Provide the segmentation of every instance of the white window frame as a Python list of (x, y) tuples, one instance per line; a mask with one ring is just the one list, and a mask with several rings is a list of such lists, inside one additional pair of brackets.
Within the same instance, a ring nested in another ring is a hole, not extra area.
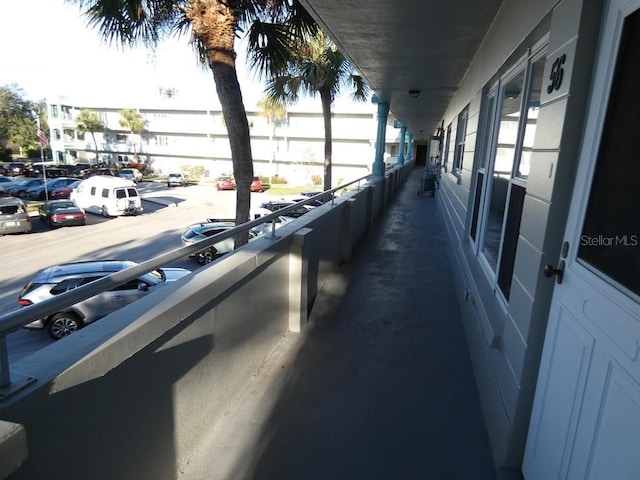
[(531, 93), (532, 77), (532, 65), (545, 56), (548, 39), (546, 37), (533, 48), (500, 77), (498, 81), (487, 91), (486, 98), (496, 95), (492, 113), (488, 111), (483, 112), (485, 121), (492, 121), (492, 125), (486, 125), (485, 135), (479, 154), (483, 156), (479, 162), (474, 174), (477, 182), (478, 172), (483, 173), (483, 182), (481, 196), (478, 205), (475, 204), (475, 190), (471, 190), (470, 197), (470, 209), (478, 208), (478, 215), (475, 241), (471, 235), (471, 222), (469, 230), (469, 240), (484, 271), (492, 285), (494, 293), (501, 299), (504, 304), (508, 304), (508, 299), (502, 291), (499, 283), (500, 267), (505, 239), (505, 230), (509, 216), (509, 207), (513, 185), (526, 189), (528, 180), (517, 176), (521, 158), (526, 122), (519, 121), (516, 141), (514, 145), (514, 156), (503, 214), (499, 248), (497, 254), (495, 271), (483, 252), (485, 244), (489, 205), (491, 196), (492, 182), (489, 180), (493, 177), (501, 119), (499, 117), (502, 111), (505, 85), (524, 71), (525, 76), (523, 91), (524, 100), (520, 107), (520, 119), (525, 118), (526, 103)]
[(464, 155), (465, 151), (467, 130), (469, 115), (469, 104), (459, 113), (457, 120), (456, 134), (455, 141), (452, 171), (455, 175), (459, 177), (462, 171), (464, 163)]

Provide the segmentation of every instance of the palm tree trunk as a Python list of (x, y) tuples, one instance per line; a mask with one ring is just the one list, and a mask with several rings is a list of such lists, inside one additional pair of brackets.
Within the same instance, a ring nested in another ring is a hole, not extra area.
[(221, 104), (229, 138), (234, 174), (237, 186), (236, 224), (244, 223), (249, 219), (250, 201), (250, 186), (253, 175), (253, 165), (248, 122), (235, 67), (224, 62), (217, 62), (210, 65), (213, 72), (217, 93)]
[[(188, 6), (185, 10), (187, 17), (191, 21), (194, 33), (206, 48), (207, 61), (212, 71), (227, 128), (237, 189), (236, 196), (236, 224), (244, 223), (249, 219), (250, 201), (250, 186), (253, 175), (253, 165), (248, 122), (236, 70), (234, 45), (239, 12), (236, 8), (238, 3), (219, 0), (188, 0)], [(237, 246), (248, 242), (248, 231), (235, 241)]]
[(94, 132), (90, 132), (94, 143), (95, 151), (96, 164), (99, 163), (98, 160), (98, 148), (97, 143)]
[(320, 89), (319, 91), (321, 99), (325, 134), (324, 155), (324, 190), (328, 190), (332, 188), (332, 133), (331, 110), (331, 104), (332, 102), (330, 92), (324, 89)]

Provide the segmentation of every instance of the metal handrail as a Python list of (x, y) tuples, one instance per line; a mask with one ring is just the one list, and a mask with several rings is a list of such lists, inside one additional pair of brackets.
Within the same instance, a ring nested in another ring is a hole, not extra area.
[(273, 222), (271, 237), (275, 237), (275, 219), (299, 207), (322, 199), (329, 195), (333, 204), (336, 192), (356, 184), (359, 191), (362, 182), (368, 180), (373, 175), (366, 175), (335, 188), (321, 192), (306, 199), (272, 213), (236, 226), (188, 246), (178, 248), (133, 266), (38, 303), (0, 316), (0, 389), (9, 387), (11, 383), (6, 336), (11, 333), (32, 322), (47, 316), (52, 312), (62, 310), (99, 293), (123, 284), (151, 271), (160, 268), (164, 265), (196, 253), (225, 239), (230, 238), (264, 223)]

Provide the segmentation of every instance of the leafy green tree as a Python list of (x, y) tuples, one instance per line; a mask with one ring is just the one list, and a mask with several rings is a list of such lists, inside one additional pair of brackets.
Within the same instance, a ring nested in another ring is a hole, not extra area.
[[(332, 189), (332, 139), (331, 106), (335, 99), (346, 86), (350, 85), (352, 89), (351, 98), (356, 101), (366, 101), (369, 97), (371, 89), (361, 76), (356, 73), (346, 58), (324, 32), (317, 30), (313, 36), (304, 36), (292, 35), (290, 43), (267, 45), (262, 48), (252, 48), (253, 55), (251, 59), (252, 68), (268, 80), (266, 94), (274, 101), (288, 105), (296, 103), (301, 95), (314, 96), (319, 95), (322, 107), (325, 136), (324, 151), (324, 190)], [(286, 59), (286, 67), (276, 68), (283, 63), (276, 64), (265, 62), (264, 57), (274, 57)]]
[(25, 98), (24, 91), (16, 84), (0, 87), (0, 147), (14, 151), (19, 151), (22, 155), (30, 151), (41, 151), (36, 135), (37, 127), (36, 117), (41, 117), (42, 127), (46, 133), (46, 120), (45, 116), (46, 106), (43, 101), (37, 103)]
[[(97, 28), (105, 41), (125, 46), (141, 43), (153, 47), (163, 38), (171, 34), (181, 35), (188, 34), (200, 61), (212, 71), (218, 97), (221, 104), (230, 143), (234, 173), (237, 184), (236, 223), (243, 223), (249, 218), (250, 198), (250, 186), (253, 175), (253, 165), (248, 122), (236, 70), (235, 41), (239, 34), (245, 32), (257, 43), (258, 36), (269, 42), (287, 42), (291, 32), (307, 32), (307, 26), (314, 27), (315, 23), (299, 4), (298, 0), (293, 0), (293, 5), (289, 8), (289, 0), (66, 0), (82, 9), (87, 18), (89, 25)], [(285, 29), (277, 26), (279, 22), (289, 23), (295, 27)], [(248, 239), (246, 235), (238, 243), (244, 243)]]
[(260, 99), (257, 104), (258, 109), (258, 114), (267, 118), (268, 125), (276, 125), (280, 122), (284, 122), (287, 117), (286, 109), (283, 103), (271, 97), (266, 96)]
[(134, 145), (134, 162), (138, 164), (138, 146), (140, 142), (135, 141), (136, 136), (139, 138), (140, 133), (144, 132), (145, 122), (144, 118), (140, 113), (133, 109), (124, 109), (119, 112), (120, 116), (119, 122), (120, 126), (127, 129), (132, 136)]
[(99, 159), (98, 146), (95, 136), (95, 133), (104, 131), (105, 126), (97, 113), (87, 109), (82, 109), (76, 119), (76, 127), (79, 132), (91, 134), (94, 144), (96, 163)]

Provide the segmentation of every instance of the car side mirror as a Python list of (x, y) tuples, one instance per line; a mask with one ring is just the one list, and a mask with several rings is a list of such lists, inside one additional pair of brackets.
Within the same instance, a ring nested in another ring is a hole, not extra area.
[(148, 285), (147, 284), (143, 282), (139, 282), (138, 285), (138, 291), (148, 291), (149, 289)]

